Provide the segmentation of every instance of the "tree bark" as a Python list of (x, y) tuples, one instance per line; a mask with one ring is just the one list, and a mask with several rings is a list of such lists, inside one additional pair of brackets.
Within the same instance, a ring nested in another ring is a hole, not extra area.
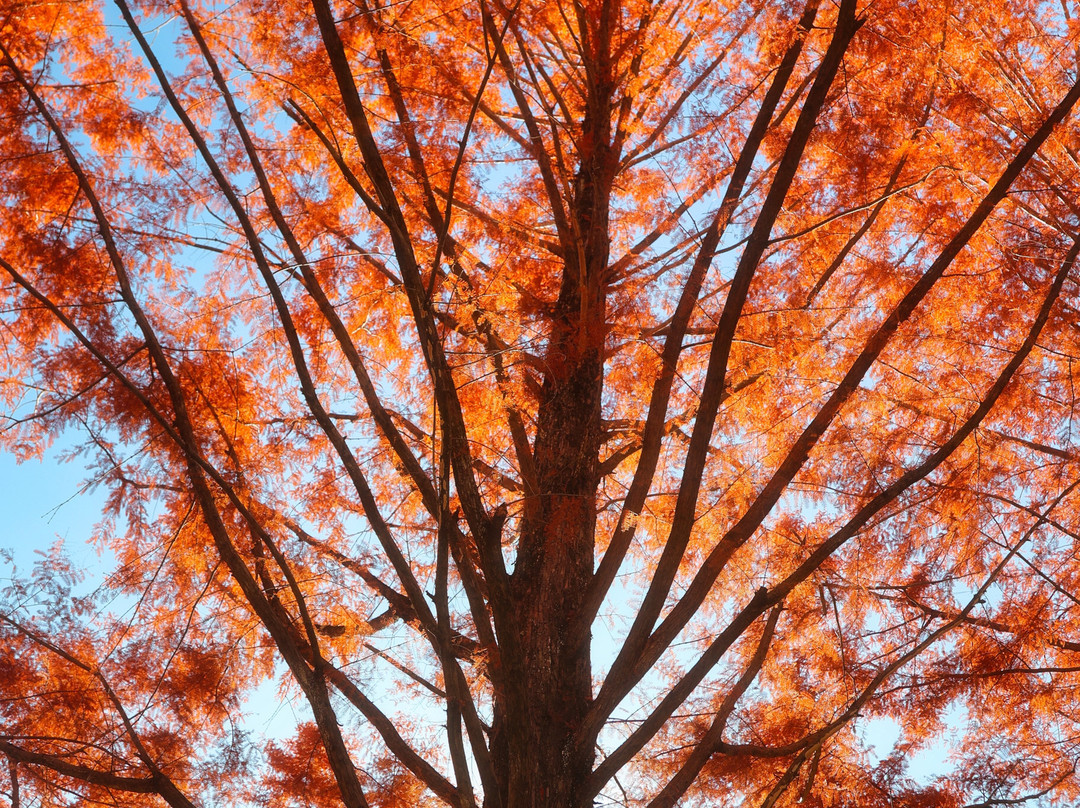
[(583, 120), (571, 212), (574, 243), (568, 245), (559, 296), (553, 307), (553, 327), (544, 355), (545, 368), (534, 448), (538, 492), (525, 502), (518, 554), (511, 582), (519, 619), (520, 667), (507, 678), (519, 692), (509, 702), (498, 733), (505, 733), (508, 757), (506, 792), (502, 803), (510, 808), (585, 808), (593, 803), (586, 787), (595, 760), (592, 749), (583, 750), (574, 742), (579, 726), (593, 699), (590, 642), (575, 631), (594, 570), (597, 489), (599, 485), (604, 351), (607, 333), (606, 278), (610, 253), (609, 223), (611, 188), (619, 157), (612, 145), (613, 83), (611, 76), (606, 12), (594, 24), (581, 20), (581, 29), (593, 39), (595, 61), (586, 72), (590, 76), (589, 99)]

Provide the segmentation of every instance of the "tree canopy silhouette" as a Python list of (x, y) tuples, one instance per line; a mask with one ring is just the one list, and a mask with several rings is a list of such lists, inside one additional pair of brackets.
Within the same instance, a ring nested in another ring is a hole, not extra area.
[[(0, 249), (2, 444), (25, 459), (63, 433), (109, 500), (94, 537), (116, 562), (89, 596), (59, 549), (7, 584), (0, 602), (0, 744), (11, 805), (590, 807), (594, 805), (885, 806), (1069, 804), (1080, 798), (1080, 436), (1074, 430), (1080, 372), (1080, 126), (1080, 27), (1073, 2), (854, 0), (558, 0), (146, 0), (3, 1), (0, 17)], [(263, 744), (243, 719), (251, 692), (270, 681), (298, 706), (290, 737)], [(947, 778), (919, 778), (908, 764), (950, 730), (956, 761)], [(889, 718), (901, 735), (885, 755), (865, 733), (873, 718)]]

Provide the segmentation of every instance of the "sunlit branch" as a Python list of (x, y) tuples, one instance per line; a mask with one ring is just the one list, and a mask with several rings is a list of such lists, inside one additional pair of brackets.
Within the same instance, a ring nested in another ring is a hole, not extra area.
[[(787, 597), (795, 587), (807, 580), (823, 562), (859, 533), (870, 520), (943, 463), (986, 417), (1033, 348), (1043, 327), (1080, 252), (1080, 240), (1077, 240), (1059, 270), (1023, 343), (1000, 373), (978, 407), (950, 437), (924, 461), (906, 472), (863, 505), (844, 526), (814, 550), (791, 572), (763, 596), (752, 599), (717, 637), (688, 671), (666, 694), (650, 715), (605, 763), (613, 771), (618, 771), (656, 733), (726, 652), (734, 642), (766, 609)], [(661, 637), (664, 648), (670, 643), (663, 631), (700, 581), (709, 562), (708, 558), (683, 597), (657, 630), (646, 649), (655, 657), (659, 655), (656, 637)], [(966, 617), (973, 605), (948, 624), (950, 628)], [(633, 672), (639, 677), (644, 674), (643, 666)], [(1020, 550), (1018, 545), (1010, 553), (1009, 558)], [(1037, 524), (1042, 525), (1046, 517), (1041, 515)]]
[[(669, 127), (671, 123), (697, 91), (727, 59), (732, 49), (743, 37), (755, 20), (762, 7), (760, 5), (753, 14), (749, 14), (740, 29), (736, 30), (730, 40), (704, 69), (700, 70), (652, 128), (649, 135), (631, 149), (623, 158), (624, 163), (628, 164), (632, 162), (653, 145)], [(803, 38), (812, 24), (820, 0), (810, 0), (806, 5), (802, 16), (797, 24), (800, 31), (794, 47), (796, 58), (801, 47)], [(700, 36), (700, 32), (695, 29), (684, 38), (684, 47), (676, 51), (676, 58), (685, 51), (691, 40)], [(784, 73), (785, 67), (783, 63), (776, 71), (780, 74)], [(784, 59), (784, 63), (789, 62), (790, 49)], [(663, 86), (663, 80), (656, 82), (657, 89)], [(644, 110), (650, 108), (643, 104), (639, 109)], [(809, 19), (810, 25), (806, 24)]]
[[(752, 744), (722, 744), (720, 750), (726, 754), (745, 754), (764, 758), (781, 757), (796, 754), (795, 759), (785, 774), (771, 793), (779, 797), (787, 788), (811, 750), (817, 749), (858, 715), (860, 711), (889, 679), (894, 674), (933, 644), (964, 622), (973, 609), (983, 602), (984, 596), (1014, 557), (1044, 523), (1041, 517), (1032, 524), (993, 568), (956, 617), (928, 634), (910, 649), (880, 670), (842, 713), (826, 725), (797, 741), (775, 747), (765, 747)], [(1045, 510), (1046, 515), (1080, 484), (1080, 479), (1065, 488)]]
[[(1080, 85), (1078, 81), (1035, 134), (1020, 150), (969, 219), (871, 337), (832, 394), (801, 434), (748, 510), (715, 546), (679, 601), (650, 638), (647, 647), (634, 669), (639, 676), (647, 669), (700, 605), (728, 559), (756, 530), (806, 461), (810, 452), (852, 394), (898, 328), (912, 313), (996, 206), (1006, 195), (1010, 186), (1025, 165), (1080, 97)], [(979, 423), (1022, 361), (1034, 346), (1031, 334), (1038, 334), (1080, 248), (1079, 241), (1069, 253), (1036, 320), (1036, 326), (997, 382), (990, 395), (977, 410), (978, 420), (967, 422), (965, 429), (972, 429)], [(951, 451), (957, 437), (968, 434), (962, 430), (932, 457), (938, 465)], [(815, 564), (825, 557), (815, 553), (806, 564)], [(886, 500), (879, 494), (876, 508), (884, 507)], [(930, 469), (924, 464), (919, 467), (925, 475)]]
[[(603, 719), (658, 656), (658, 650), (670, 642), (689, 618), (690, 603), (695, 610), (705, 595), (692, 587), (653, 637), (649, 637), (680, 565), (691, 534), (712, 431), (724, 393), (731, 345), (754, 275), (802, 159), (802, 155), (847, 48), (861, 25), (855, 14), (855, 2), (844, 0), (840, 7), (836, 28), (775, 174), (733, 278), (710, 350), (708, 366), (669, 535), (642, 603), (609, 675), (590, 713), (590, 735), (598, 731)], [(813, 7), (805, 12), (803, 21), (807, 29), (813, 20)], [(767, 488), (759, 500), (767, 501), (772, 492)]]
[[(193, 804), (162, 769), (146, 747), (127, 711), (98, 664), (88, 663), (5, 614), (0, 613), (0, 621), (8, 625), (34, 643), (86, 673), (96, 681), (122, 722), (127, 736), (138, 758), (150, 773), (149, 781), (153, 787), (149, 790), (160, 795), (173, 808), (196, 808)], [(13, 759), (20, 760), (20, 754), (25, 754), (30, 759), (22, 758), (20, 762), (44, 765), (58, 772), (91, 782), (96, 775), (108, 779), (113, 777), (81, 766), (65, 763), (50, 755), (34, 755), (11, 745), (5, 741), (0, 741), (0, 749)], [(128, 778), (114, 778), (115, 787), (124, 788), (118, 780), (134, 785), (138, 782)]]
[[(344, 567), (358, 576), (390, 605), (390, 611), (394, 619), (403, 621), (408, 624), (417, 623), (423, 632), (431, 640), (433, 647), (437, 648), (437, 626), (428, 613), (421, 615), (413, 608), (411, 600), (406, 595), (395, 590), (371, 572), (369, 568), (332, 547), (328, 543), (313, 536), (292, 519), (283, 516), (284, 525), (301, 541), (315, 549), (320, 554), (332, 558)], [(481, 646), (473, 639), (454, 631), (451, 635), (450, 642), (456, 656), (463, 659), (472, 659), (480, 652)]]
[(355, 139), (364, 156), (366, 169), (390, 223), (388, 227), (425, 358), (429, 368), (442, 418), (452, 438), (449, 442), (454, 476), (465, 517), (475, 538), (485, 532), (489, 518), (474, 479), (466, 429), (460, 403), (454, 387), (452, 375), (437, 333), (430, 300), (424, 297), (424, 285), (409, 232), (380, 152), (370, 128), (328, 0), (312, 0), (323, 44), (342, 97)]
[[(870, 229), (894, 193), (899, 193), (919, 183), (896, 187), (910, 154), (910, 149), (923, 133), (931, 115), (941, 73), (937, 72), (934, 77), (922, 115), (902, 148), (902, 153), (891, 173), (882, 192), (863, 222), (851, 236), (829, 265), (821, 274), (807, 295), (803, 305), (808, 309), (817, 295), (843, 263), (851, 251), (855, 248)], [(925, 181), (930, 174), (926, 174), (919, 182)], [(943, 33), (941, 47), (945, 45), (945, 38)], [(939, 52), (939, 70), (940, 72), (940, 50)]]
[(1066, 770), (1045, 788), (1016, 798), (991, 798), (975, 803), (966, 804), (963, 808), (993, 808), (997, 806), (1022, 805), (1041, 798), (1051, 793), (1075, 773), (1075, 766)]
[[(772, 609), (754, 654), (740, 677), (727, 693), (707, 730), (694, 746), (690, 755), (664, 787), (648, 804), (648, 808), (670, 808), (683, 795), (718, 748), (727, 722), (739, 699), (751, 685), (765, 661), (783, 605), (777, 605)], [(597, 771), (597, 781), (603, 776)]]
[(564, 254), (571, 254), (572, 237), (564, 199), (543, 142), (543, 137), (527, 99), (521, 88), (511, 57), (496, 29), (494, 20), (484, 2), (482, 8), (486, 29), (512, 94), (528, 133), (528, 152), (540, 170), (549, 204), (559, 237), (560, 248)]
[(40, 766), (65, 776), (91, 784), (126, 792), (148, 794), (159, 793), (154, 777), (132, 777), (105, 772), (70, 762), (65, 756), (48, 754), (26, 750), (0, 737), (0, 749), (10, 760), (25, 765)]
[[(146, 57), (150, 61), (175, 112), (184, 124), (230, 204), (247, 238), (263, 278), (272, 296), (290, 346), (290, 351), (307, 403), (341, 458), (359, 494), (367, 516), (410, 597), (414, 609), (421, 613), (427, 610), (420, 588), (378, 511), (378, 507), (356, 460), (341, 434), (326, 413), (319, 401), (287, 306), (271, 270), (262, 256), (262, 250), (253, 225), (202, 137), (176, 97), (162, 69), (124, 5), (122, 10), (133, 33), (140, 42)], [(269, 206), (276, 211), (269, 185), (256, 152), (209, 50), (189, 9), (185, 9), (185, 17), (223, 91), (233, 121), (243, 140)], [(290, 587), (302, 615), (308, 644), (314, 654), (318, 655), (318, 640), (314, 625), (303, 609), (303, 596), (293, 580)], [(309, 272), (311, 268), (278, 210), (276, 220), (298, 262)], [(287, 565), (273, 547), (273, 540), (264, 532), (260, 539), (269, 547), (284, 571)], [(346, 772), (343, 762), (338, 762), (339, 775), (355, 781), (355, 773)], [(339, 759), (347, 757), (343, 744), (338, 739)], [(362, 799), (358, 781), (351, 789)], [(335, 728), (329, 728), (331, 734), (339, 734)]]
[[(40, 421), (77, 402), (113, 376), (107, 372), (99, 375), (76, 391), (60, 398), (56, 403), (35, 410), (28, 415), (20, 417), (5, 416), (6, 424), (1, 428), (5, 430), (17, 426), (35, 421)], [(115, 362), (117, 368), (122, 368), (147, 348), (143, 344)]]
[[(430, 508), (434, 505), (434, 494), (429, 480), (419, 467), (419, 463), (397, 435), (390, 420), (384, 411), (349, 332), (323, 291), (309, 261), (282, 212), (271, 187), (255, 145), (234, 102), (232, 94), (192, 12), (185, 3), (181, 3), (184, 16), (228, 108), (232, 122), (242, 141), (268, 210), (299, 268), (306, 287), (326, 319), (348, 359), (372, 411), (374, 418), (386, 436)], [(333, 425), (313, 409), (314, 414), (348, 468), (358, 467), (343, 438)], [(263, 271), (282, 318), (282, 324), (292, 343), (294, 331), (287, 310), (269, 274)], [(223, 174), (211, 163), (211, 168), (224, 192), (232, 199), (231, 189), (222, 184)], [(311, 400), (316, 398), (313, 385), (305, 385), (305, 397)], [(233, 204), (234, 210), (242, 223), (246, 215), (240, 206)], [(301, 351), (293, 350), (294, 361), (303, 362)], [(309, 375), (305, 369), (297, 367), (302, 382)], [(313, 635), (310, 640), (315, 648)], [(251, 229), (245, 224), (245, 232)]]
[[(457, 785), (456, 793), (462, 808), (475, 808), (475, 800), (462, 735), (462, 707), (467, 694), (462, 692), (464, 684), (457, 675), (456, 664), (450, 655), (450, 620), (448, 587), (449, 565), (449, 532), (453, 518), (449, 508), (449, 481), (450, 477), (449, 458), (444, 448), (438, 452), (439, 472), (438, 482), (439, 498), (434, 602), (435, 603), (440, 655), (447, 693), (445, 702), (447, 743)], [(485, 790), (493, 783), (485, 783)], [(487, 757), (485, 748), (482, 756)], [(441, 437), (445, 441), (445, 432)]]
[(329, 680), (348, 701), (353, 704), (376, 729), (392, 753), (429, 788), (442, 801), (456, 808), (461, 805), (457, 791), (451, 783), (411, 748), (409, 744), (402, 738), (393, 723), (355, 684), (344, 672), (324, 660), (321, 664), (321, 668)]
[[(640, 458), (619, 518), (618, 526), (590, 584), (578, 629), (582, 634), (588, 630), (633, 540), (637, 520), (650, 490), (662, 448), (663, 430), (685, 336), (703, 283), (723, 234), (731, 220), (764, 139), (771, 118), (801, 52), (803, 38), (798, 36), (787, 52), (762, 103), (737, 161), (720, 207), (703, 239), (681, 293), (667, 332), (661, 357), (662, 367), (650, 395), (645, 426), (642, 433)], [(799, 22), (808, 31), (816, 14), (816, 2), (812, 0)], [(647, 628), (641, 628), (634, 644), (642, 642)]]

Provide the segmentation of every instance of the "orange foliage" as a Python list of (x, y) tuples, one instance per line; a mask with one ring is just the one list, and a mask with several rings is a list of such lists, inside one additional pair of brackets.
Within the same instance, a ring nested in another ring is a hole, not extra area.
[[(1080, 797), (1080, 510), (1079, 359), (1080, 36), (1074, 4), (1035, 0), (770, 2), (335, 0), (0, 1), (0, 442), (24, 459), (64, 434), (109, 496), (95, 539), (117, 559), (97, 591), (82, 597), (59, 549), (0, 595), (0, 745), (11, 804), (402, 806), (927, 806), (1075, 803)], [(292, 738), (266, 745), (243, 720), (258, 687), (276, 685), (301, 716)], [(911, 762), (949, 737), (954, 758), (935, 780)], [(901, 733), (891, 749), (877, 748), (865, 727), (885, 716)]]

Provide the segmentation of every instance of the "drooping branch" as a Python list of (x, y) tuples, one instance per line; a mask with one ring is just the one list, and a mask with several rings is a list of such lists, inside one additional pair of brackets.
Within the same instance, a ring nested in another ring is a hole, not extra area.
[(47, 767), (58, 773), (91, 783), (138, 793), (157, 793), (173, 808), (195, 808), (195, 806), (169, 776), (165, 773), (140, 736), (129, 713), (97, 663), (87, 662), (8, 615), (0, 613), (0, 621), (14, 629), (35, 644), (91, 677), (96, 682), (119, 717), (136, 756), (149, 773), (149, 778), (143, 779), (115, 775), (70, 762), (63, 756), (32, 752), (18, 747), (5, 740), (0, 740), (0, 749), (12, 760)]

